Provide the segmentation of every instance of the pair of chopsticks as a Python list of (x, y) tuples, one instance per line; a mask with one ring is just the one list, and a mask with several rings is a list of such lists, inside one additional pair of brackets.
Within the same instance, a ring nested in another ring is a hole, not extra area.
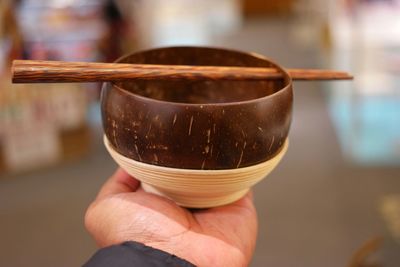
[[(79, 82), (96, 82), (119, 81), (137, 79), (164, 79), (169, 80), (173, 79), (192, 80), (257, 80), (278, 79), (283, 77), (282, 72), (274, 68), (252, 67), (241, 67), (197, 66), (175, 65), (133, 64), (109, 63), (70, 62), (56, 61), (17, 60), (14, 60), (12, 67), (12, 79), (13, 83), (56, 83)], [(351, 75), (345, 72), (330, 70), (308, 69), (286, 69), (293, 80), (346, 80), (354, 78)]]

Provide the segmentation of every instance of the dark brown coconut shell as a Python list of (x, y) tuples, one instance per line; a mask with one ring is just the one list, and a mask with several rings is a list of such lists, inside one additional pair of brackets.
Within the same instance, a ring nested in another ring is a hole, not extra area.
[(196, 81), (136, 80), (127, 82), (107, 83), (103, 85), (101, 100), (102, 118), (105, 133), (110, 143), (118, 153), (137, 161), (161, 166), (188, 169), (232, 169), (254, 165), (272, 158), (280, 151), (288, 134), (291, 122), (293, 95), (291, 78), (283, 68), (262, 56), (224, 49), (197, 47), (169, 47), (135, 53), (121, 58), (117, 62), (128, 63), (232, 66), (267, 67), (275, 67), (284, 74), (284, 78), (279, 80), (251, 81), (224, 81), (218, 80)]

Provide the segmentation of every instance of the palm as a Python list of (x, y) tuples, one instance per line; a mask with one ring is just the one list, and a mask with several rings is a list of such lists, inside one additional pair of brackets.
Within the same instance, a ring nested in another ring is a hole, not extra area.
[(257, 226), (256, 213), (249, 196), (227, 206), (203, 210), (189, 211), (164, 198), (145, 192), (139, 188), (136, 192), (127, 191), (99, 196), (89, 209), (86, 216), (86, 226), (100, 246), (107, 246), (129, 240), (133, 240), (169, 252), (200, 266), (245, 266), (251, 257), (255, 244), (255, 239)]

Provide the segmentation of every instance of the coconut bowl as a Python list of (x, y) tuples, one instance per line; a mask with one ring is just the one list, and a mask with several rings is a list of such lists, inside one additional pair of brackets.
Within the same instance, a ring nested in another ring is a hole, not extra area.
[(262, 179), (279, 163), (287, 148), (287, 138), (291, 122), (293, 95), (291, 78), (283, 68), (265, 57), (254, 54), (224, 49), (199, 47), (169, 47), (134, 53), (120, 58), (117, 62), (125, 63), (187, 65), (273, 67), (282, 72), (284, 78), (275, 80), (241, 81), (217, 80), (192, 81), (184, 80), (136, 80), (103, 84), (101, 99), (101, 108), (106, 147), (116, 162), (131, 175), (142, 181), (143, 188), (147, 191), (165, 196), (186, 207), (202, 208), (223, 205), (239, 199), (256, 183)]

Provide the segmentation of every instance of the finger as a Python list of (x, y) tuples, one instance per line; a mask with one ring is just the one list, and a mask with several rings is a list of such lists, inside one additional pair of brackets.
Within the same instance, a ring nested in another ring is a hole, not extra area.
[(242, 210), (247, 210), (251, 212), (252, 213), (256, 213), (255, 207), (253, 201), (253, 193), (250, 189), (242, 198), (231, 203), (221, 206), (214, 207), (206, 209), (192, 210), (193, 213), (213, 213), (230, 212), (235, 211), (236, 214), (238, 208)]
[(253, 253), (255, 246), (258, 227), (257, 213), (253, 201), (253, 192), (250, 190), (244, 197), (236, 201), (231, 204), (226, 206), (228, 214), (233, 211), (233, 217), (235, 218), (230, 221), (236, 221), (236, 224), (246, 226), (244, 227), (237, 227), (233, 226), (233, 230), (242, 241), (243, 245), (242, 250), (246, 256), (246, 258), (250, 259)]
[(130, 192), (135, 192), (138, 188), (140, 184), (140, 182), (131, 176), (122, 169), (118, 168), (116, 172), (110, 177), (102, 187), (99, 192), (97, 196), (97, 199), (116, 194)]
[(216, 212), (220, 213), (221, 212), (230, 212), (235, 211), (236, 213), (238, 208), (241, 210), (246, 210), (252, 213), (256, 213), (255, 208), (253, 201), (253, 194), (251, 190), (250, 191), (246, 193), (243, 197), (229, 204), (228, 204), (221, 206), (208, 209), (207, 213), (208, 212), (212, 212), (210, 213)]
[(253, 207), (254, 205), (254, 199), (252, 190), (249, 190), (242, 198), (230, 204), (230, 205), (235, 206), (249, 207)]

